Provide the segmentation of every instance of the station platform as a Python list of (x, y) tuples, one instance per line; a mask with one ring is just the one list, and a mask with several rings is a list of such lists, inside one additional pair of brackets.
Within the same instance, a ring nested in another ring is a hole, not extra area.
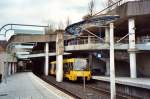
[[(116, 83), (126, 85), (137, 87), (148, 89), (150, 89), (150, 78), (136, 78), (122, 77), (116, 77), (116, 81), (115, 79)], [(102, 76), (92, 76), (92, 79), (99, 80), (103, 81), (110, 82), (110, 77)]]
[(21, 73), (15, 74), (7, 78), (5, 82), (5, 80), (1, 83), (0, 84), (0, 99), (74, 99), (74, 98), (68, 95), (52, 86), (47, 83), (36, 76), (32, 73), (31, 72), (27, 72), (25, 73)]

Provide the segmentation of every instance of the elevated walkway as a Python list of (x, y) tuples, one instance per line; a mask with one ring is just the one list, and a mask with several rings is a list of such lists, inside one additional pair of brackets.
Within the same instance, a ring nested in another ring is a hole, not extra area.
[(32, 73), (30, 72), (26, 72), (28, 73), (19, 73), (14, 75), (7, 78), (7, 83), (4, 83), (5, 81), (4, 82), (0, 84), (0, 99), (73, 99), (73, 98), (57, 89), (54, 87), (45, 82), (36, 76)]

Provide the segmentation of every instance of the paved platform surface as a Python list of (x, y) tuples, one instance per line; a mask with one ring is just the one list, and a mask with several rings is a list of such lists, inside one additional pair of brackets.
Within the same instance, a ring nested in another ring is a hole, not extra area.
[(13, 75), (7, 78), (7, 83), (5, 83), (5, 81), (2, 83), (0, 83), (0, 99), (73, 99), (73, 98), (57, 89), (54, 87), (45, 82), (33, 74), (34, 73), (29, 72), (27, 73), (21, 73)]
[[(132, 86), (143, 88), (150, 89), (150, 78), (136, 78), (122, 77), (116, 77), (116, 83), (121, 84)], [(110, 81), (110, 77), (102, 76), (92, 76), (92, 79), (101, 80), (101, 81), (105, 81), (109, 82)]]

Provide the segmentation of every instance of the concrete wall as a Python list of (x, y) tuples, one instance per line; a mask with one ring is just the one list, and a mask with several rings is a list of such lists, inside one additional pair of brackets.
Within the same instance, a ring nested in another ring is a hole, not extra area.
[[(121, 77), (129, 77), (130, 75), (130, 66), (128, 61), (116, 60), (115, 61), (115, 72), (116, 76)], [(92, 63), (91, 70), (94, 70), (92, 71), (95, 72), (94, 69), (95, 71), (95, 69), (99, 71), (96, 71), (98, 73), (94, 74), (96, 73), (93, 74), (96, 75), (105, 75), (106, 69), (106, 62), (101, 60), (100, 60), (94, 56), (92, 56)]]
[(120, 60), (116, 61), (118, 60), (115, 60), (115, 70), (116, 76), (121, 77), (129, 77), (130, 75), (130, 66), (128, 62)]
[[(145, 52), (137, 53), (137, 76), (140, 77), (150, 77), (150, 52), (149, 51)], [(125, 77), (129, 77), (130, 75), (130, 65), (127, 59), (126, 61), (124, 60), (115, 60), (115, 68), (116, 76), (120, 76), (123, 77), (121, 76)]]
[[(94, 74), (96, 75), (96, 74), (101, 75), (104, 75), (105, 73), (105, 68), (106, 70), (105, 66), (105, 62), (104, 62), (100, 60), (94, 56), (92, 56), (91, 71), (92, 69)], [(95, 72), (96, 72), (98, 73), (95, 74)], [(98, 70), (96, 71), (95, 71), (93, 70)]]
[(137, 53), (137, 68), (138, 74), (139, 76), (150, 77), (150, 52), (144, 52), (146, 53), (142, 52), (144, 53)]
[[(140, 52), (142, 53), (137, 53), (137, 73), (138, 77), (150, 77), (150, 52)], [(121, 77), (129, 77), (130, 75), (130, 65), (128, 61), (129, 60), (115, 60), (115, 70), (116, 76)], [(105, 72), (106, 69), (105, 66), (106, 65), (105, 62), (98, 59), (94, 56), (92, 58), (92, 65), (91, 69), (100, 69), (99, 73), (100, 72)], [(104, 75), (103, 73), (102, 75)]]

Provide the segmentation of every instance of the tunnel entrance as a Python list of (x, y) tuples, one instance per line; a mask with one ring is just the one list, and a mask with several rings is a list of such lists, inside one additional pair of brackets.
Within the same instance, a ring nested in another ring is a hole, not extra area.
[(28, 72), (32, 71), (32, 61), (29, 59), (26, 59), (22, 60), (18, 60), (17, 65), (17, 72)]

